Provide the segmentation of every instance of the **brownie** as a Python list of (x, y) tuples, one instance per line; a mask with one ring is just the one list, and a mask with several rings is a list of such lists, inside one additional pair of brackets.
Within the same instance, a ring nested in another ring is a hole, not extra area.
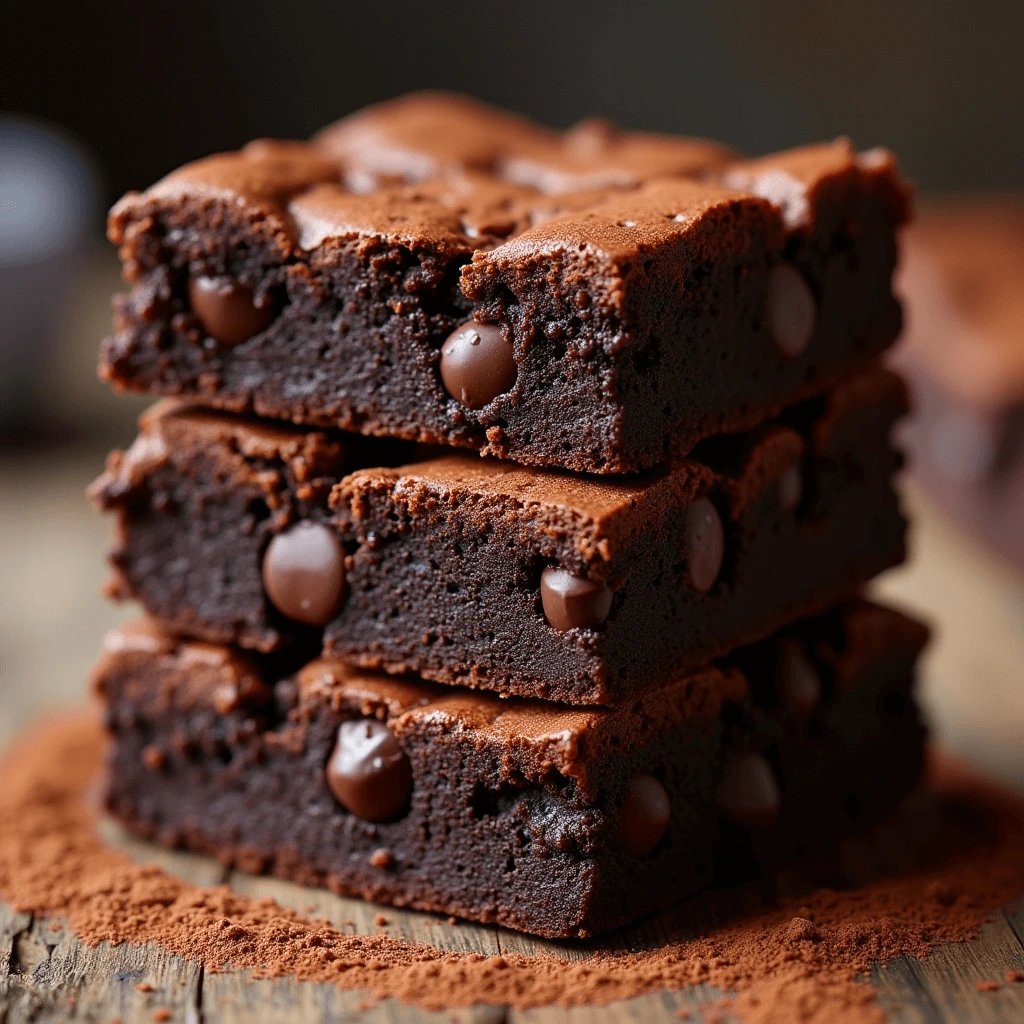
[(110, 213), (109, 236), (119, 247), (131, 291), (117, 301), (114, 335), (103, 346), (100, 374), (119, 388), (195, 398), (221, 409), (299, 423), (472, 448), (524, 464), (603, 474), (641, 471), (687, 453), (703, 436), (746, 428), (864, 367), (896, 338), (902, 315), (891, 288), (896, 230), (908, 217), (909, 192), (886, 151), (857, 154), (845, 140), (743, 161), (720, 146), (691, 139), (621, 133), (600, 122), (587, 122), (562, 135), (458, 97), (419, 95), (371, 108), (328, 129), (310, 143), (266, 141), (189, 164), (142, 193), (127, 194)]
[(903, 385), (893, 374), (875, 368), (745, 434), (709, 438), (674, 468), (631, 478), (581, 477), (454, 453), (401, 466), (354, 469), (342, 452), (371, 458), (377, 440), (275, 427), (166, 401), (144, 416), (139, 438), (127, 453), (115, 453), (91, 493), (103, 508), (117, 510), (118, 527), (111, 555), (114, 597), (140, 599), (147, 611), (177, 633), (269, 651), (322, 633), (326, 652), (358, 666), (574, 704), (611, 704), (850, 594), (879, 571), (903, 560), (905, 530), (891, 478), (901, 460), (888, 441), (893, 422), (906, 409)]
[(841, 836), (878, 818), (914, 785), (922, 768), (923, 730), (911, 691), (914, 661), (926, 637), (924, 628), (892, 610), (857, 602), (801, 623), (725, 662), (689, 673), (621, 709), (576, 709), (359, 672), (333, 660), (318, 660), (283, 678), (266, 668), (266, 658), (230, 648), (175, 640), (147, 623), (111, 633), (95, 678), (111, 740), (105, 806), (129, 828), (162, 843), (215, 855), (225, 863), (379, 901), (499, 924), (552, 937), (584, 936), (608, 930), (708, 885), (763, 871), (783, 858), (824, 848)]
[(337, 432), (306, 431), (280, 424), (241, 419), (164, 399), (141, 416), (139, 437), (127, 453), (114, 450), (108, 457), (107, 470), (90, 491), (102, 507), (119, 509), (119, 530), (109, 559), (116, 572), (106, 587), (108, 595), (119, 600), (141, 599), (148, 612), (177, 633), (269, 652), (295, 642), (319, 641), (321, 631), (302, 619), (283, 617), (265, 597), (258, 564), (271, 536), (299, 522), (317, 524), (329, 521), (328, 501), (331, 490), (346, 473), (366, 465), (402, 464), (415, 456), (416, 446), (406, 442)]
[(902, 429), (913, 476), (954, 520), (1024, 569), (1024, 224), (1024, 204), (1005, 198), (964, 200), (928, 206), (909, 235), (899, 281), (910, 311), (907, 333), (892, 353), (892, 361), (910, 380), (915, 412)]

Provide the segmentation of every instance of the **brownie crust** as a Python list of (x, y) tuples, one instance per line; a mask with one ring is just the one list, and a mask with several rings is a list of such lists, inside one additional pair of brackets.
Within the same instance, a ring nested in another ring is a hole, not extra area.
[[(896, 229), (908, 216), (909, 194), (889, 154), (856, 154), (846, 140), (746, 162), (718, 146), (689, 139), (630, 135), (590, 124), (560, 136), (466, 101), (416, 96), (358, 114), (308, 144), (261, 142), (187, 166), (140, 194), (129, 194), (112, 210), (108, 234), (119, 247), (132, 291), (118, 302), (114, 336), (103, 345), (100, 374), (120, 388), (197, 398), (211, 407), (300, 423), (469, 447), (520, 463), (602, 474), (640, 471), (686, 453), (704, 436), (748, 427), (865, 366), (895, 339), (902, 317), (891, 287)], [(512, 386), (471, 407), (445, 389), (441, 364), (444, 341), (466, 321), (498, 330), (509, 353)], [(196, 280), (245, 289), (259, 309), (252, 336), (227, 342), (212, 337), (194, 308)], [(810, 334), (789, 354), (772, 337), (774, 274), (788, 267), (811, 306)], [(429, 125), (445, 125), (437, 142)]]
[[(209, 853), (229, 864), (380, 901), (489, 922), (553, 937), (577, 937), (608, 931), (714, 881), (728, 881), (796, 853), (821, 848), (884, 813), (916, 782), (922, 765), (923, 731), (911, 693), (914, 660), (926, 636), (922, 627), (887, 609), (856, 603), (799, 625), (720, 666), (704, 668), (622, 709), (574, 709), (357, 672), (334, 661), (315, 661), (291, 677), (277, 675), (258, 658), (223, 647), (175, 641), (148, 624), (112, 633), (94, 680), (111, 738), (106, 806), (131, 829), (159, 842)], [(355, 719), (386, 724), (412, 769), (409, 796), (398, 814), (384, 823), (363, 820), (339, 805), (324, 774), (342, 724)], [(663, 791), (669, 814), (653, 847), (637, 856), (621, 824), (634, 782), (641, 775)], [(813, 703), (793, 701), (781, 657), (796, 645), (818, 686)], [(763, 783), (737, 801), (734, 781), (740, 764), (757, 764)]]
[[(904, 528), (891, 478), (900, 461), (887, 436), (906, 405), (901, 382), (886, 372), (873, 370), (747, 434), (710, 440), (673, 470), (621, 481), (575, 477), (461, 455), (435, 457), (389, 469), (379, 463), (356, 470), (357, 459), (408, 454), (400, 443), (387, 451), (376, 439), (275, 428), (166, 402), (145, 416), (139, 439), (126, 454), (116, 453), (91, 492), (102, 507), (117, 512), (111, 593), (138, 600), (168, 627), (185, 635), (269, 652), (295, 642), (319, 643), (320, 633), (278, 612), (264, 587), (269, 545), (299, 524), (323, 524), (335, 531), (345, 553), (344, 598), (323, 629), (324, 652), (361, 667), (575, 704), (612, 704), (851, 594), (876, 573), (902, 560)], [(607, 598), (595, 620), (561, 621), (544, 605), (545, 575), (553, 570)], [(693, 550), (695, 514), (702, 506), (719, 526), (721, 540)]]

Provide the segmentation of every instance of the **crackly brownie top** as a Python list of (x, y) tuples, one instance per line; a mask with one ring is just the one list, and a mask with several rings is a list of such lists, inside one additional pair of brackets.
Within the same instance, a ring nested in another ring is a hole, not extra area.
[[(526, 254), (583, 249), (605, 266), (624, 263), (662, 244), (693, 237), (707, 246), (699, 229), (712, 214), (712, 232), (722, 237), (738, 232), (746, 219), (769, 236), (814, 229), (819, 196), (841, 186), (873, 190), (885, 198), (894, 225), (906, 219), (908, 195), (889, 153), (877, 150), (859, 156), (845, 138), (753, 161), (738, 160), (723, 146), (694, 139), (617, 131), (603, 122), (588, 121), (562, 134), (462, 97), (443, 94), (416, 94), (365, 109), (324, 130), (309, 143), (264, 140), (184, 166), (143, 193), (129, 193), (112, 209), (109, 225), (110, 239), (121, 245), (129, 278), (136, 273), (132, 240), (162, 218), (170, 235), (187, 221), (216, 232), (230, 222), (233, 231), (255, 235), (283, 260), (311, 258), (337, 244), (387, 242), (448, 257), (482, 262), (522, 259)], [(481, 284), (467, 282), (468, 295)]]
[(314, 140), (321, 148), (345, 161), (348, 174), (364, 185), (382, 177), (417, 182), (473, 170), (550, 195), (631, 186), (660, 175), (690, 174), (727, 161), (732, 155), (726, 147), (700, 139), (619, 131), (603, 120), (590, 118), (563, 134), (539, 126), (528, 120), (461, 95), (427, 92), (371, 106), (323, 130)]
[(215, 459), (221, 474), (232, 479), (237, 485), (252, 484), (265, 493), (269, 509), (278, 509), (283, 491), (292, 490), (303, 501), (323, 499), (348, 466), (364, 464), (357, 459), (363, 450), (373, 447), (373, 441), (352, 434), (347, 443), (321, 432), (210, 411), (184, 401), (165, 399), (155, 404), (140, 416), (138, 437), (126, 451), (113, 451), (108, 458), (106, 471), (90, 488), (89, 494), (103, 510), (116, 506), (164, 465), (174, 464), (178, 473), (191, 462), (204, 467), (201, 472), (211, 472), (207, 463)]

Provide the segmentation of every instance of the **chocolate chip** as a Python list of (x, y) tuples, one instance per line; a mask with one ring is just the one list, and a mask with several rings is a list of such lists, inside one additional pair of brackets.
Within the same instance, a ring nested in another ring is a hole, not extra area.
[(735, 822), (745, 827), (761, 829), (769, 827), (778, 816), (781, 799), (777, 781), (773, 770), (762, 754), (748, 753), (737, 757), (727, 766), (716, 794), (716, 801), (722, 813)]
[(706, 497), (699, 497), (691, 504), (688, 515), (688, 571), (690, 580), (695, 589), (703, 593), (709, 591), (717, 579), (723, 563), (725, 542), (722, 521), (713, 503)]
[(344, 584), (344, 552), (334, 531), (321, 524), (302, 522), (272, 539), (264, 556), (262, 571), (264, 587), (270, 600), (281, 613), (294, 620), (313, 625), (324, 625), (332, 619), (341, 600)]
[(252, 288), (229, 279), (200, 276), (189, 279), (188, 288), (189, 300), (193, 311), (208, 334), (224, 344), (235, 345), (242, 343), (266, 328), (273, 318), (273, 311), (269, 302), (259, 305), (254, 304)]
[(778, 648), (777, 683), (779, 694), (786, 707), (803, 715), (809, 714), (817, 707), (821, 698), (821, 684), (817, 673), (807, 657), (802, 644), (794, 638), (785, 638), (780, 640)]
[(817, 306), (813, 293), (801, 272), (791, 264), (781, 263), (772, 270), (768, 284), (768, 322), (770, 331), (779, 350), (786, 357), (793, 358), (803, 353), (809, 344), (817, 322)]
[(544, 613), (551, 626), (561, 633), (573, 628), (597, 629), (605, 622), (610, 610), (613, 594), (610, 586), (574, 575), (563, 568), (549, 567), (542, 572), (540, 589)]
[(517, 378), (517, 370), (512, 347), (499, 326), (492, 324), (479, 324), (471, 320), (454, 331), (441, 348), (440, 372), (445, 387), (449, 394), (471, 409), (478, 409), (512, 388)]
[(617, 837), (618, 845), (634, 856), (643, 857), (655, 848), (667, 829), (670, 818), (670, 802), (664, 787), (658, 779), (646, 772), (633, 777), (628, 795), (620, 810)]
[(799, 504), (803, 493), (803, 481), (800, 463), (793, 463), (782, 472), (778, 480), (778, 489), (777, 493), (779, 506), (786, 512), (794, 511)]
[(408, 798), (412, 784), (411, 765), (391, 729), (384, 723), (372, 718), (344, 721), (338, 728), (336, 745), (328, 761), (325, 772), (327, 784), (338, 801), (353, 814), (366, 821), (379, 822), (393, 818), (401, 812)]

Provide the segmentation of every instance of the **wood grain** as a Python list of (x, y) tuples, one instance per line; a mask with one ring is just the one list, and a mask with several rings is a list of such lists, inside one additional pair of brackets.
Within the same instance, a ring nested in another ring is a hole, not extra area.
[[(213, 972), (153, 945), (85, 946), (58, 922), (17, 913), (0, 902), (0, 1022), (119, 1021), (247, 1024), (251, 1021), (308, 1024), (354, 1020), (408, 1024), (557, 1024), (675, 1024), (679, 1010), (691, 1010), (694, 1022), (701, 1019), (697, 1008), (722, 994), (706, 986), (652, 994), (601, 1007), (517, 1009), (484, 1005), (436, 1013), (324, 984), (301, 982), (291, 978), (253, 980), (247, 971)], [(868, 979), (893, 1024), (997, 1024), (1024, 1021), (1024, 984), (1007, 981), (1007, 971), (1024, 971), (1024, 900), (987, 923), (976, 940), (938, 948), (928, 959), (903, 958), (873, 969)], [(556, 943), (494, 928), (374, 904), (224, 868), (211, 858), (168, 850), (134, 838), (111, 822), (102, 822), (104, 837), (142, 863), (153, 863), (193, 883), (206, 886), (227, 882), (236, 891), (256, 898), (269, 897), (285, 906), (357, 934), (385, 933), (399, 940), (422, 942), (453, 951), (587, 957), (587, 943)], [(689, 932), (696, 933), (757, 905), (761, 895), (753, 886), (703, 895), (621, 934), (622, 949), (648, 948)], [(999, 984), (995, 991), (978, 990), (979, 981)]]

